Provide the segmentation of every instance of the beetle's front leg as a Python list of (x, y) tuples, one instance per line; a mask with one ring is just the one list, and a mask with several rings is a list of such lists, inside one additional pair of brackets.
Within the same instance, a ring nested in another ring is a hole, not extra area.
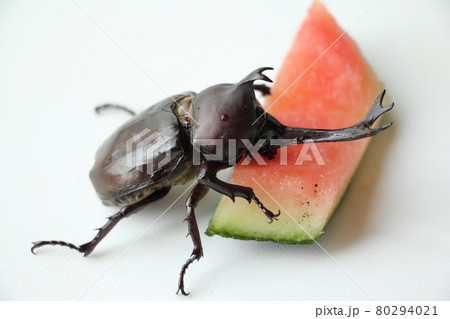
[(264, 84), (254, 84), (254, 89), (260, 92), (263, 96), (272, 94), (271, 93), (271, 88), (268, 86)]
[(189, 265), (195, 260), (199, 260), (203, 255), (203, 250), (199, 231), (194, 212), (194, 209), (197, 205), (200, 200), (205, 196), (209, 189), (207, 186), (200, 184), (196, 184), (196, 185), (191, 192), (186, 202), (186, 220), (188, 224), (188, 235), (190, 235), (193, 242), (193, 250), (189, 258), (182, 267), (180, 274), (177, 293), (180, 292), (184, 295), (188, 295), (190, 293), (186, 293), (184, 289), (184, 276)]
[(207, 168), (206, 168), (200, 172), (199, 183), (206, 185), (211, 188), (220, 193), (227, 196), (234, 202), (235, 197), (240, 197), (246, 199), (250, 204), (251, 201), (255, 202), (269, 220), (270, 224), (274, 219), (275, 221), (280, 214), (279, 210), (277, 214), (275, 214), (264, 206), (261, 201), (257, 198), (252, 188), (238, 185), (232, 184), (227, 183), (217, 178), (215, 172)]

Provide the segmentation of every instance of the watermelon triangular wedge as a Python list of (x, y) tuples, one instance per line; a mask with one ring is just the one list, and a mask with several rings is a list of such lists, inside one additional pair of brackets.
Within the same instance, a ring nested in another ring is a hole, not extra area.
[[(275, 160), (267, 160), (267, 165), (259, 165), (252, 160), (249, 165), (237, 165), (230, 179), (230, 183), (252, 187), (256, 195), (266, 207), (275, 212), (279, 209), (281, 214), (276, 221), (270, 224), (256, 204), (249, 204), (245, 199), (236, 199), (235, 204), (227, 197), (222, 197), (206, 232), (207, 235), (218, 235), (240, 239), (266, 240), (284, 243), (311, 243), (318, 239), (345, 191), (368, 145), (369, 138), (357, 141), (289, 146), (286, 166), (280, 164), (280, 149)], [(354, 41), (342, 30), (320, 2), (316, 0), (310, 9), (279, 72), (271, 92), (265, 103), (266, 111), (275, 116), (281, 123), (292, 126), (310, 128), (343, 128), (354, 124), (362, 119), (382, 89), (381, 83), (363, 57)]]

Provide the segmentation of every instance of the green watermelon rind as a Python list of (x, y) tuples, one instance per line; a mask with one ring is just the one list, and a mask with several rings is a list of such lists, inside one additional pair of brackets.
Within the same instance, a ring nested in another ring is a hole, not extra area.
[[(280, 221), (275, 221), (269, 226), (262, 225), (260, 220), (255, 218), (265, 218), (263, 214), (257, 217), (257, 211), (254, 207), (247, 210), (247, 214), (244, 206), (239, 205), (242, 215), (237, 211), (233, 211), (231, 203), (226, 202), (223, 196), (213, 216), (205, 233), (208, 236), (219, 235), (223, 237), (245, 240), (265, 241), (269, 241), (286, 244), (309, 244), (317, 242), (322, 235), (330, 220), (345, 196), (354, 177), (358, 170), (370, 144), (370, 139), (358, 155), (359, 158), (352, 159), (354, 165), (352, 171), (346, 179), (340, 181), (341, 191), (328, 198), (328, 202), (323, 198), (318, 200), (319, 208), (318, 214), (309, 219), (310, 223), (304, 224), (303, 220), (299, 220), (302, 208), (296, 206), (289, 199), (281, 203), (287, 207), (295, 220), (289, 221), (286, 216), (280, 216)], [(381, 90), (382, 84), (371, 68), (367, 63), (363, 63), (364, 67), (362, 75), (366, 76), (367, 89), (371, 90), (378, 86)], [(306, 226), (304, 230), (302, 226), (295, 227), (296, 222)], [(272, 189), (272, 195), (277, 194), (276, 189)], [(314, 6), (320, 4), (320, 2), (314, 2)], [(365, 61), (360, 51), (360, 58)], [(323, 199), (323, 206), (320, 205)]]
[[(281, 238), (275, 239), (260, 233), (255, 234), (249, 233), (245, 234), (241, 232), (237, 233), (233, 233), (214, 226), (214, 217), (210, 219), (209, 225), (204, 234), (210, 237), (217, 235), (225, 238), (229, 238), (243, 240), (268, 241), (283, 244), (313, 244), (317, 242), (324, 233), (324, 230), (340, 204), (342, 201), (346, 193), (364, 158), (367, 150), (371, 142), (371, 140), (366, 145), (359, 161), (346, 183), (346, 185), (336, 202), (328, 214), (324, 224), (322, 230), (315, 234), (309, 233), (309, 235), (302, 230), (299, 231), (297, 238), (289, 237), (291, 238)], [(273, 221), (274, 227), (276, 227), (277, 220)], [(261, 212), (261, 218), (265, 218), (263, 214)]]

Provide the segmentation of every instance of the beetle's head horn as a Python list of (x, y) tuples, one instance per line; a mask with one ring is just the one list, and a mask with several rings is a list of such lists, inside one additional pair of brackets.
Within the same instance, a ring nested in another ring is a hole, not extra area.
[(251, 72), (240, 81), (232, 86), (230, 94), (231, 99), (240, 101), (239, 105), (247, 105), (252, 104), (256, 105), (256, 98), (254, 90), (254, 81), (259, 80), (270, 82), (274, 82), (261, 72), (268, 70), (274, 70), (270, 67), (261, 67)]
[[(191, 138), (195, 147), (195, 141), (204, 139), (223, 140), (224, 158), (232, 158), (237, 161), (246, 150), (244, 140), (254, 140), (257, 134), (263, 119), (260, 120), (261, 109), (261, 105), (257, 100), (255, 94), (255, 88), (253, 82), (257, 80), (272, 82), (267, 76), (262, 73), (266, 70), (274, 70), (269, 67), (262, 67), (251, 72), (236, 84), (224, 83), (212, 86), (204, 90), (197, 94), (192, 103), (192, 113), (196, 124), (192, 126), (191, 134)], [(204, 154), (212, 154), (217, 151), (215, 146), (208, 145), (200, 146), (200, 148)], [(231, 144), (228, 144), (230, 140), (235, 140), (235, 154), (227, 153)], [(259, 125), (252, 125), (256, 123)]]
[[(241, 80), (235, 84), (225, 83), (219, 84), (209, 87), (197, 94), (193, 101), (193, 116), (195, 121), (201, 123), (203, 128), (208, 127), (205, 131), (213, 129), (204, 123), (218, 123), (210, 121), (214, 117), (211, 113), (218, 114), (226, 114), (229, 116), (236, 115), (236, 122), (238, 117), (248, 116), (250, 124), (256, 119), (252, 118), (256, 114), (255, 110), (260, 105), (255, 96), (255, 90), (253, 82), (257, 80), (272, 82), (272, 80), (262, 73), (267, 70), (274, 70), (270, 67), (261, 67), (251, 72)], [(201, 136), (206, 136), (206, 131), (204, 135), (202, 132)]]
[(273, 68), (271, 67), (262, 67), (255, 70), (250, 73), (239, 82), (235, 86), (240, 86), (246, 84), (253, 84), (254, 81), (258, 80), (262, 80), (268, 82), (273, 82), (272, 80), (262, 73), (263, 72), (267, 70), (273, 70)]

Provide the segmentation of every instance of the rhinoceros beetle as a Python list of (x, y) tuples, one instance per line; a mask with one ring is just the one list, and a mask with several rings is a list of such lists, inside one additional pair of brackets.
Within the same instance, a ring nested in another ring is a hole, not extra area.
[[(273, 158), (278, 148), (288, 145), (307, 143), (349, 141), (373, 136), (388, 128), (392, 123), (381, 127), (371, 128), (378, 117), (393, 108), (393, 103), (386, 107), (382, 107), (383, 90), (363, 120), (352, 126), (339, 129), (310, 129), (285, 126), (263, 109), (256, 98), (255, 90), (260, 91), (263, 95), (270, 94), (270, 88), (263, 84), (257, 85), (253, 82), (257, 80), (273, 82), (262, 72), (273, 68), (263, 67), (253, 71), (236, 84), (220, 84), (209, 87), (199, 93), (187, 92), (169, 97), (137, 114), (121, 106), (105, 105), (99, 108), (116, 107), (129, 111), (134, 116), (115, 131), (97, 151), (95, 163), (90, 173), (90, 178), (99, 197), (104, 204), (120, 207), (119, 211), (110, 217), (105, 225), (99, 229), (94, 239), (80, 246), (62, 241), (40, 241), (33, 243), (32, 252), (37, 248), (46, 245), (60, 245), (75, 249), (87, 257), (117, 223), (144, 205), (161, 198), (167, 194), (172, 186), (185, 183), (196, 178), (196, 183), (186, 200), (186, 220), (188, 224), (188, 230), (193, 242), (193, 251), (181, 269), (177, 292), (187, 295), (184, 286), (184, 275), (189, 265), (204, 256), (199, 231), (194, 212), (197, 203), (212, 189), (231, 198), (242, 197), (250, 203), (255, 202), (270, 221), (276, 220), (280, 213), (275, 214), (261, 203), (251, 188), (227, 183), (216, 177), (217, 172), (234, 165), (250, 153), (244, 141), (249, 141), (254, 145), (259, 140), (265, 141), (257, 151), (261, 155), (267, 158)], [(221, 149), (214, 143), (204, 143), (204, 141), (221, 141)], [(278, 143), (269, 143), (275, 139)]]

